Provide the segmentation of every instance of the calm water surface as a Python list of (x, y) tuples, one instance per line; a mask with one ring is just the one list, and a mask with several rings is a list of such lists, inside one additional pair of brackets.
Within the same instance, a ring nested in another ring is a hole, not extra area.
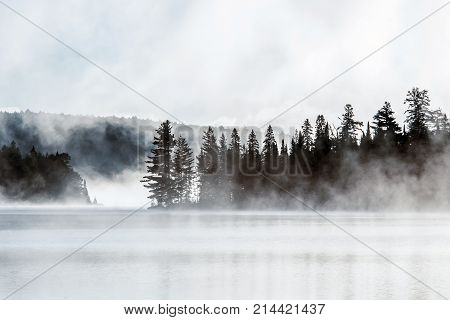
[[(51, 270), (12, 297), (18, 299), (437, 299), (439, 296), (384, 260), (320, 217), (311, 212), (199, 212), (195, 211), (173, 212), (141, 211), (85, 248)], [(128, 214), (132, 210), (100, 208), (77, 209), (45, 208), (1, 208), (0, 213), (0, 293), (2, 298), (108, 227)], [(450, 296), (450, 213), (398, 213), (330, 212), (325, 214), (347, 230), (444, 295)]]

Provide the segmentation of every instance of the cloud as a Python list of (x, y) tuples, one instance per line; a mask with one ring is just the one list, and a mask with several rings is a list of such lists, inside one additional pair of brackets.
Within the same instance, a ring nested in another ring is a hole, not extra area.
[[(441, 5), (443, 1), (328, 1), (300, 2), (292, 0), (196, 1), (121, 1), (95, 2), (84, 0), (58, 2), (47, 0), (37, 1), (9, 0), (9, 4), (187, 123), (203, 125), (220, 121), (236, 124), (260, 125), (315, 89)], [(4, 107), (81, 114), (138, 116), (158, 120), (167, 119), (166, 115), (3, 7), (0, 7), (0, 37), (2, 44), (0, 55), (0, 105)], [(414, 86), (419, 86), (430, 90), (433, 105), (448, 111), (450, 104), (448, 90), (450, 62), (447, 58), (450, 52), (450, 21), (448, 17), (450, 8), (446, 8), (351, 71), (298, 107), (274, 122), (278, 125), (297, 125), (305, 118), (322, 113), (335, 122), (345, 103), (353, 103), (359, 118), (367, 121), (386, 100), (390, 100), (398, 116), (402, 117), (404, 107), (402, 103), (407, 90)]]

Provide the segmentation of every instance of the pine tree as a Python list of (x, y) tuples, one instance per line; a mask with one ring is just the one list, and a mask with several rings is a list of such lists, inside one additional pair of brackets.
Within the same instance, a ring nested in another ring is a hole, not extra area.
[(396, 145), (399, 141), (399, 135), (401, 131), (399, 124), (395, 121), (394, 113), (389, 102), (385, 102), (383, 106), (376, 113), (373, 118), (374, 119), (372, 128), (374, 129), (374, 141), (377, 146), (383, 145), (386, 146), (392, 146)]
[(236, 128), (234, 128), (231, 133), (229, 149), (229, 154), (230, 174), (231, 172), (230, 181), (230, 187), (231, 191), (230, 198), (232, 202), (236, 203), (240, 201), (239, 194), (243, 187), (241, 184), (240, 159), (241, 161), (241, 148), (240, 137)]
[(289, 153), (290, 164), (295, 163), (295, 159), (297, 155), (298, 151), (299, 131), (296, 129), (291, 139), (291, 145)]
[(231, 141), (229, 147), (230, 152), (238, 158), (240, 157), (241, 146), (240, 141), (240, 137), (236, 128), (235, 127), (232, 131), (231, 136)]
[(219, 199), (223, 199), (224, 202), (228, 202), (231, 198), (230, 193), (231, 193), (230, 188), (230, 180), (228, 175), (230, 168), (228, 149), (227, 144), (227, 140), (223, 131), (219, 139), (218, 156), (218, 162), (217, 181), (218, 185), (217, 195)]
[(301, 175), (310, 174), (310, 167), (311, 155), (310, 151), (306, 150), (305, 145), (305, 139), (302, 133), (302, 131), (296, 130), (291, 140), (291, 149), (289, 155), (289, 166), (288, 171), (290, 175), (294, 175), (301, 174)]
[(279, 159), (278, 158), (279, 168), (279, 174), (285, 174), (289, 171), (286, 170), (289, 168), (289, 157), (287, 144), (285, 142), (283, 138), (281, 141), (281, 145)]
[(331, 150), (331, 141), (329, 133), (329, 129), (328, 124), (325, 120), (323, 115), (319, 115), (316, 120), (315, 131), (314, 149), (317, 161), (320, 161), (324, 156), (328, 155)]
[(247, 140), (247, 150), (244, 163), (244, 169), (245, 167), (244, 173), (249, 174), (255, 174), (260, 172), (261, 168), (261, 156), (259, 150), (259, 143), (255, 133), (252, 129)]
[(428, 131), (427, 122), (429, 118), (429, 111), (430, 101), (427, 90), (420, 90), (416, 86), (410, 91), (408, 91), (407, 96), (403, 104), (408, 104), (408, 109), (404, 112), (407, 114), (406, 121), (408, 125), (409, 130), (409, 134), (411, 141), (426, 141), (428, 138)]
[(258, 188), (261, 177), (260, 175), (261, 169), (261, 156), (259, 150), (259, 143), (256, 134), (252, 129), (248, 136), (247, 141), (247, 146), (243, 155), (242, 164), (242, 175), (241, 179), (244, 192), (241, 196), (243, 198), (256, 196), (258, 193), (259, 188)]
[(224, 133), (222, 133), (220, 138), (219, 141), (219, 150), (218, 148), (219, 156), (219, 171), (222, 171), (224, 174), (225, 172), (226, 162), (227, 160), (226, 159), (228, 151), (226, 138)]
[(280, 151), (280, 155), (285, 156), (289, 155), (288, 154), (288, 150), (287, 146), (284, 141), (284, 139), (282, 139), (282, 142)]
[(200, 152), (197, 158), (198, 162), (198, 171), (200, 180), (199, 201), (202, 203), (215, 203), (218, 197), (217, 190), (219, 180), (218, 177), (218, 148), (216, 139), (213, 128), (209, 127), (207, 131), (204, 132), (203, 136), (203, 140)]
[(145, 187), (149, 189), (149, 198), (155, 201), (157, 205), (165, 207), (172, 205), (176, 195), (175, 191), (173, 167), (173, 162), (171, 157), (173, 148), (175, 143), (174, 136), (172, 133), (172, 126), (168, 120), (163, 122), (157, 130), (153, 143), (153, 149), (151, 150), (151, 154), (145, 162), (147, 165), (147, 174), (141, 182), (143, 182)]
[(341, 146), (346, 147), (353, 147), (357, 146), (357, 137), (358, 131), (362, 125), (362, 122), (357, 121), (354, 119), (354, 115), (353, 108), (351, 104), (347, 104), (344, 109), (344, 113), (342, 116), (340, 129), (339, 136), (339, 142)]
[(303, 122), (302, 128), (303, 146), (304, 150), (308, 152), (312, 150), (313, 146), (313, 139), (312, 135), (313, 135), (312, 127), (308, 118)]
[(275, 139), (273, 130), (270, 124), (265, 134), (265, 138), (263, 142), (263, 148), (262, 152), (263, 164), (265, 173), (274, 173), (277, 167), (278, 149), (277, 143)]
[(184, 137), (180, 136), (175, 142), (174, 163), (174, 168), (175, 178), (174, 180), (176, 193), (177, 203), (184, 204), (190, 201), (191, 190), (193, 186), (194, 170), (193, 165), (194, 161), (193, 154), (192, 150)]

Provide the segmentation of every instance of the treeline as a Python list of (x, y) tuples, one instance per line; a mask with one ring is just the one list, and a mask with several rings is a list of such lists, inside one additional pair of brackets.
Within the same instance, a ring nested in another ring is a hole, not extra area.
[(352, 174), (357, 165), (362, 174), (376, 164), (388, 177), (397, 167), (408, 168), (408, 174), (420, 177), (428, 160), (444, 152), (450, 141), (450, 124), (445, 113), (439, 109), (431, 110), (428, 91), (414, 88), (406, 95), (406, 123), (401, 127), (396, 119), (390, 103), (386, 101), (367, 124), (357, 120), (352, 106), (348, 103), (344, 108), (340, 125), (336, 128), (332, 127), (322, 115), (317, 116), (313, 125), (307, 118), (289, 141), (277, 141), (272, 126), (268, 126), (261, 147), (254, 130), (242, 142), (237, 129), (233, 129), (229, 138), (223, 134), (218, 138), (211, 127), (204, 132), (200, 151), (195, 160), (191, 147), (182, 136), (175, 138), (169, 121), (164, 121), (156, 132), (153, 148), (147, 162), (147, 174), (142, 181), (155, 205), (166, 207), (171, 206), (185, 206), (190, 204), (244, 207), (260, 202), (267, 206), (268, 198), (274, 200), (268, 205), (283, 206), (293, 194), (306, 198), (315, 205), (326, 203), (336, 191), (343, 193), (352, 185)]
[(70, 164), (70, 157), (67, 153), (43, 154), (39, 152), (33, 147), (30, 152), (23, 155), (14, 141), (8, 146), (3, 146), (0, 150), (0, 196), (3, 200), (12, 201), (49, 202), (59, 201), (63, 202), (90, 203), (90, 199), (86, 185), (86, 181), (74, 170)]

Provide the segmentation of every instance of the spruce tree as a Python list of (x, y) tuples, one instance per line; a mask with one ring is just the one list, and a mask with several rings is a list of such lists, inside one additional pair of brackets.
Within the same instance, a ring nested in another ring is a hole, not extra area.
[(374, 119), (372, 128), (374, 129), (374, 143), (378, 146), (384, 145), (390, 147), (396, 145), (399, 141), (401, 129), (399, 125), (395, 120), (394, 113), (389, 102), (385, 102), (383, 106), (376, 113), (373, 118)]
[(226, 159), (228, 151), (227, 145), (227, 141), (224, 133), (222, 133), (220, 138), (219, 141), (219, 145), (218, 149), (219, 155), (219, 170), (222, 170), (222, 168), (225, 173)]
[(174, 181), (174, 177), (172, 155), (172, 151), (175, 144), (174, 136), (172, 133), (172, 127), (169, 120), (167, 120), (160, 125), (156, 132), (153, 143), (153, 149), (145, 162), (147, 165), (147, 174), (141, 182), (143, 182), (145, 187), (149, 189), (149, 198), (155, 201), (157, 205), (165, 207), (172, 205), (176, 196)]
[(339, 142), (342, 147), (349, 147), (353, 148), (357, 146), (357, 135), (359, 130), (362, 125), (362, 122), (356, 121), (354, 118), (354, 113), (353, 108), (351, 104), (347, 104), (344, 109), (344, 114), (342, 115), (339, 136)]
[(193, 165), (194, 161), (193, 154), (192, 150), (184, 137), (179, 136), (175, 144), (174, 160), (175, 186), (176, 193), (177, 203), (182, 204), (188, 203), (190, 201), (190, 197), (193, 185), (194, 171)]
[(229, 180), (228, 173), (229, 169), (228, 152), (227, 141), (224, 133), (222, 133), (219, 140), (218, 155), (218, 169), (217, 176), (219, 191), (223, 197), (227, 198), (227, 195), (229, 187)]
[(265, 138), (263, 142), (262, 156), (263, 162), (264, 171), (269, 174), (274, 173), (277, 167), (278, 152), (278, 148), (271, 125), (269, 125), (265, 135)]
[(258, 192), (259, 181), (261, 180), (260, 171), (261, 173), (261, 156), (259, 150), (259, 143), (256, 134), (252, 129), (248, 136), (247, 141), (247, 145), (243, 154), (242, 165), (242, 174), (241, 179), (244, 192), (241, 196), (243, 198), (256, 196)]
[(239, 158), (240, 156), (241, 146), (240, 141), (240, 137), (236, 128), (235, 127), (232, 131), (231, 135), (231, 139), (229, 147), (230, 152)]
[(278, 158), (279, 168), (279, 173), (284, 175), (285, 174), (289, 171), (286, 170), (289, 168), (289, 157), (287, 144), (285, 142), (283, 138), (281, 141), (281, 145), (279, 159)]
[(312, 127), (308, 118), (303, 122), (302, 128), (303, 146), (304, 150), (308, 152), (312, 151), (313, 145), (313, 136), (312, 138), (313, 132)]
[(319, 115), (316, 120), (315, 131), (314, 149), (316, 157), (315, 157), (317, 161), (320, 161), (324, 156), (328, 155), (331, 150), (331, 140), (330, 138), (328, 124), (325, 120), (324, 115)]
[(280, 155), (283, 156), (287, 156), (288, 154), (288, 150), (287, 146), (284, 141), (284, 139), (282, 139), (282, 142), (280, 151)]
[(244, 167), (245, 169), (244, 173), (249, 174), (255, 174), (260, 172), (261, 168), (261, 158), (259, 150), (259, 143), (255, 133), (252, 129), (247, 140), (247, 148), (246, 155), (244, 163)]
[(291, 139), (291, 146), (289, 152), (289, 156), (290, 162), (291, 164), (295, 163), (295, 160), (297, 156), (298, 144), (299, 137), (299, 133), (297, 129), (296, 129)]
[(232, 202), (237, 203), (240, 199), (239, 195), (242, 189), (241, 180), (241, 170), (240, 166), (241, 154), (241, 148), (240, 137), (236, 128), (235, 127), (232, 131), (230, 139), (229, 152), (230, 176), (230, 187), (231, 191), (230, 198)]
[(429, 118), (429, 111), (430, 101), (427, 90), (420, 90), (416, 86), (410, 91), (408, 91), (407, 96), (403, 104), (408, 104), (408, 108), (405, 112), (407, 116), (406, 119), (406, 123), (408, 124), (409, 132), (409, 136), (412, 142), (421, 141), (427, 141), (429, 132), (428, 131), (427, 122)]
[(203, 140), (200, 152), (197, 158), (198, 162), (198, 171), (200, 180), (199, 201), (202, 203), (214, 204), (217, 200), (218, 196), (217, 192), (218, 186), (218, 148), (216, 139), (213, 128), (209, 127), (203, 134)]
[(309, 151), (305, 147), (305, 139), (302, 133), (302, 131), (296, 130), (291, 140), (291, 149), (289, 155), (289, 174), (294, 176), (298, 174), (310, 174), (310, 164), (311, 156)]

